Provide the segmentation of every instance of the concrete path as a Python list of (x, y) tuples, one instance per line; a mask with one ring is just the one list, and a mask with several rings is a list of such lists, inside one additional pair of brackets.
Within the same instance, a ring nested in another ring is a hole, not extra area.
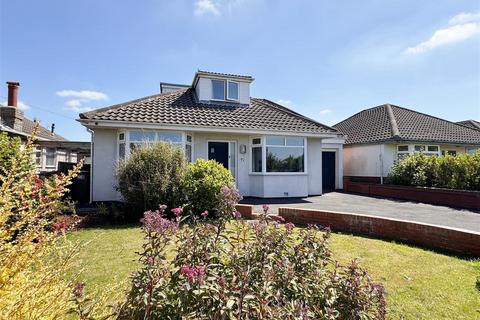
[(337, 192), (332, 192), (323, 195), (305, 198), (273, 198), (267, 199), (251, 198), (247, 198), (241, 201), (241, 203), (255, 205), (255, 212), (262, 212), (262, 204), (268, 204), (270, 208), (270, 213), (276, 213), (279, 207), (287, 207), (304, 208), (321, 209), (379, 216), (444, 226), (480, 232), (480, 213), (467, 210), (455, 209), (448, 207), (398, 200), (363, 196)]

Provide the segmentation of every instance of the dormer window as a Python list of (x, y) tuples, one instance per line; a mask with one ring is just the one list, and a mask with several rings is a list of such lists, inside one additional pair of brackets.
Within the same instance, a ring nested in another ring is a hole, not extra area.
[(239, 83), (235, 81), (226, 80), (222, 80), (212, 79), (212, 100), (217, 100), (226, 101), (224, 100), (239, 101)]
[(239, 99), (239, 86), (238, 82), (231, 81), (227, 81), (228, 84), (227, 89), (227, 99), (229, 100), (233, 100), (238, 101)]
[(215, 100), (225, 100), (225, 81), (223, 80), (213, 80), (212, 78), (212, 99)]

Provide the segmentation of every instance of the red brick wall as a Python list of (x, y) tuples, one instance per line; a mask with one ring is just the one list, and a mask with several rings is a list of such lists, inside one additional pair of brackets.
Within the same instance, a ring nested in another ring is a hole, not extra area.
[(328, 227), (335, 231), (349, 232), (392, 240), (398, 240), (426, 247), (445, 250), (461, 254), (480, 256), (480, 233), (473, 232), (450, 228), (373, 216), (339, 212), (307, 209), (283, 208), (279, 208), (279, 214), (288, 222), (304, 225), (311, 224), (319, 224), (323, 226)]
[(344, 191), (363, 194), (371, 196), (377, 196), (394, 198), (433, 204), (439, 205), (443, 205), (461, 208), (480, 210), (480, 192), (476, 191), (451, 190), (445, 189), (403, 186), (362, 182), (352, 181), (354, 177), (344, 177)]
[(250, 205), (241, 204), (237, 204), (236, 206), (236, 210), (241, 213), (242, 217), (246, 219), (252, 219), (254, 206)]

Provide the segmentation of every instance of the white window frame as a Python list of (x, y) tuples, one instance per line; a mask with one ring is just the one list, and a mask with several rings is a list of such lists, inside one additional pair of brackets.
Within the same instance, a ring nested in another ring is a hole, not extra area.
[[(397, 161), (402, 160), (398, 157), (401, 155), (404, 155), (409, 156), (410, 154), (410, 146), (408, 145), (403, 144), (401, 145), (397, 145), (396, 149), (397, 153)], [(403, 147), (405, 146), (407, 147), (407, 151), (401, 151), (400, 152), (399, 147)], [(403, 160), (403, 157), (402, 158)]]
[[(308, 175), (308, 151), (307, 138), (299, 136), (279, 135), (264, 135), (262, 136), (253, 136), (249, 137), (250, 155), (250, 175), (273, 175), (271, 176), (280, 175)], [(286, 138), (299, 138), (303, 139), (303, 144), (304, 154), (303, 152), (304, 159), (304, 163), (303, 165), (304, 171), (296, 172), (267, 172), (266, 153), (267, 146), (278, 147), (282, 147), (282, 145), (267, 145), (266, 141), (267, 137), (278, 137), (285, 138), (285, 142), (283, 147), (298, 148), (303, 146), (286, 146)], [(253, 163), (252, 159), (253, 155), (253, 147), (258, 147), (260, 146), (262, 150), (262, 172), (253, 172)], [(253, 139), (261, 137), (261, 145), (253, 144)]]
[[(240, 83), (237, 81), (227, 80), (225, 85), (226, 85), (225, 92), (226, 90), (226, 100), (231, 101), (239, 101), (240, 97)], [(235, 83), (237, 86), (237, 98), (235, 99), (229, 97), (229, 83)]]
[[(191, 145), (192, 149), (192, 162), (194, 157), (194, 135), (183, 131), (169, 130), (162, 130), (140, 129), (133, 129), (129, 130), (123, 129), (117, 132), (117, 147), (116, 158), (118, 163), (121, 159), (119, 154), (120, 148), (120, 144), (123, 143), (125, 144), (125, 156), (123, 160), (126, 160), (130, 156), (131, 150), (130, 144), (132, 143), (143, 144), (161, 142), (157, 138), (159, 133), (175, 133), (181, 135), (181, 142), (171, 142), (172, 144), (182, 148), (185, 152), (186, 148), (186, 144)], [(130, 140), (130, 132), (137, 132), (135, 131), (144, 132), (155, 132), (155, 141), (143, 141)], [(187, 135), (192, 137), (191, 142), (187, 142)], [(120, 134), (124, 133), (124, 139), (120, 141)]]
[[(52, 147), (46, 147), (45, 150), (45, 169), (49, 169), (56, 168), (57, 164), (57, 152), (56, 148)], [(48, 153), (48, 149), (50, 149), (54, 150), (53, 155), (54, 155), (53, 160), (54, 164), (52, 165), (48, 165), (47, 162)]]

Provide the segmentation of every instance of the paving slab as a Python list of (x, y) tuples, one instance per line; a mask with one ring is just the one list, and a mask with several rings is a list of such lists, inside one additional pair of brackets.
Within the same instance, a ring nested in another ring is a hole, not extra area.
[(261, 212), (263, 203), (269, 205), (271, 213), (277, 213), (278, 207), (286, 207), (319, 209), (372, 215), (437, 225), (480, 232), (480, 213), (474, 211), (427, 204), (401, 200), (374, 197), (336, 192), (331, 192), (323, 195), (304, 198), (245, 198), (240, 203), (255, 205), (255, 212)]

